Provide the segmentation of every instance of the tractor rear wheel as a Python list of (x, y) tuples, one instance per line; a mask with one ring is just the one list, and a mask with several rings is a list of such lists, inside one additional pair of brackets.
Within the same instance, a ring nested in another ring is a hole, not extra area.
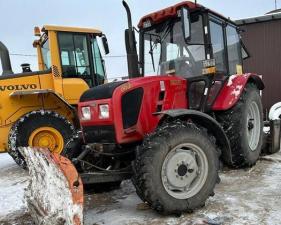
[(259, 157), (261, 152), (263, 135), (263, 117), (261, 97), (260, 96), (259, 91), (255, 85), (250, 83), (246, 86), (244, 91), (239, 100), (233, 108), (224, 112), (220, 112), (216, 114), (218, 122), (222, 125), (229, 139), (231, 146), (233, 158), (234, 166), (239, 167), (251, 166), (255, 164)]
[(204, 206), (208, 197), (214, 195), (214, 190), (215, 186), (219, 181), (218, 171), (219, 167), (219, 154), (216, 150), (216, 146), (212, 142), (206, 133), (205, 133), (193, 124), (181, 121), (175, 121), (162, 126), (153, 134), (148, 136), (144, 141), (142, 146), (138, 148), (133, 170), (134, 174), (132, 180), (136, 188), (137, 193), (142, 200), (146, 202), (154, 209), (160, 213), (165, 214), (180, 214), (184, 212), (190, 212), (193, 210)]
[(24, 159), (20, 152), (18, 151), (18, 147), (26, 147), (28, 146), (33, 147), (48, 148), (51, 152), (61, 154), (63, 150), (65, 145), (71, 140), (74, 134), (75, 130), (72, 124), (64, 117), (55, 112), (51, 111), (34, 111), (27, 114), (15, 123), (10, 132), (9, 137), (9, 141), (8, 145), (9, 149), (9, 153), (18, 165), (26, 169), (26, 164)]

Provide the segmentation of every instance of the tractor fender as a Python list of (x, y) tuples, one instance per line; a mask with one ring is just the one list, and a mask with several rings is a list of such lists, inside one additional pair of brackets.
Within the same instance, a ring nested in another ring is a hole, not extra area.
[(212, 107), (212, 110), (216, 111), (227, 110), (233, 107), (238, 101), (240, 97), (243, 92), (246, 85), (250, 82), (255, 84), (259, 90), (263, 90), (265, 87), (261, 77), (255, 74), (247, 73), (248, 74), (238, 75), (233, 75), (228, 78), (224, 84)]
[(211, 133), (216, 139), (216, 143), (217, 145), (220, 149), (222, 154), (221, 157), (224, 163), (230, 166), (232, 166), (233, 165), (232, 158), (230, 143), (223, 129), (219, 123), (213, 118), (207, 114), (204, 113), (199, 111), (194, 110), (182, 109), (176, 109), (174, 110), (168, 110), (157, 113), (158, 115), (162, 115), (163, 117), (161, 119), (159, 124), (163, 123), (166, 120), (171, 118), (173, 119), (180, 118), (178, 119), (191, 120), (196, 124), (207, 129), (208, 133)]

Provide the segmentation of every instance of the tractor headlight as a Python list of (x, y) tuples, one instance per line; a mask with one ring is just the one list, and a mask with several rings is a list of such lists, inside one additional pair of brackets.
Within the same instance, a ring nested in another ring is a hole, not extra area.
[(82, 120), (90, 120), (91, 118), (91, 109), (88, 105), (87, 107), (82, 107), (81, 111), (82, 113)]
[(109, 118), (109, 105), (107, 104), (102, 104), (104, 105), (99, 105), (99, 118), (101, 119), (105, 119)]

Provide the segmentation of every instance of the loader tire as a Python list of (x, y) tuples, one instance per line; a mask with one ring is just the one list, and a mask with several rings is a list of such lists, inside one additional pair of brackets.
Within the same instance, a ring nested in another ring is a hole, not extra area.
[(261, 97), (257, 88), (254, 84), (249, 83), (246, 87), (239, 100), (234, 107), (228, 110), (223, 112), (223, 111), (216, 114), (218, 122), (221, 124), (229, 139), (231, 145), (233, 161), (233, 166), (238, 168), (243, 167), (254, 166), (259, 157), (261, 152), (263, 139), (263, 117)]
[(64, 117), (55, 112), (51, 111), (34, 111), (27, 114), (17, 121), (13, 126), (11, 130), (9, 135), (8, 150), (9, 153), (18, 165), (25, 169), (26, 167), (26, 163), (22, 155), (18, 150), (18, 147), (28, 147), (26, 146), (36, 147), (49, 148), (51, 152), (62, 153), (64, 147), (72, 138), (75, 133), (74, 126)]
[(184, 212), (191, 212), (196, 209), (204, 206), (206, 201), (209, 197), (214, 195), (214, 190), (215, 186), (220, 180), (218, 175), (219, 165), (219, 152), (206, 133), (193, 124), (180, 121), (175, 121), (162, 126), (156, 130), (153, 134), (146, 137), (142, 145), (137, 150), (136, 155), (136, 159), (134, 163), (133, 176), (132, 180), (138, 194), (141, 199), (146, 202), (155, 210), (164, 215), (173, 214), (179, 215)]

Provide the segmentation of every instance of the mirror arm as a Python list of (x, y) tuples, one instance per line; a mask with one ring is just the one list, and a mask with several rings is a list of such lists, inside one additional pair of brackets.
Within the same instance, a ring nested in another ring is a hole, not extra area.
[(138, 33), (140, 33), (140, 30), (135, 27), (132, 28)]

